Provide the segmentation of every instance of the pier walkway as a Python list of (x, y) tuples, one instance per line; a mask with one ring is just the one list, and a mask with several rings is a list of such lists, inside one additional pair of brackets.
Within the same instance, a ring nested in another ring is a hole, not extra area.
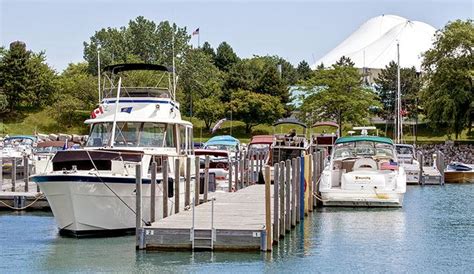
[(192, 249), (192, 243), (193, 219), (195, 220), (194, 225), (194, 239), (195, 248), (210, 248), (210, 242), (214, 232), (214, 236), (213, 249), (226, 250), (246, 250), (250, 249), (259, 250), (262, 244), (262, 238), (265, 234), (265, 185), (253, 185), (234, 192), (216, 192), (209, 195), (215, 202), (207, 202), (195, 207), (194, 218), (192, 208), (190, 209), (157, 221), (150, 226), (144, 227), (144, 239), (146, 250), (155, 249)]

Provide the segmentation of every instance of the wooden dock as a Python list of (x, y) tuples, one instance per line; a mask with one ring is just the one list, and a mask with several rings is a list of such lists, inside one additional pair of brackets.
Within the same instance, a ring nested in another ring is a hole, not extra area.
[[(208, 188), (204, 186), (204, 192), (201, 196), (195, 192), (196, 207), (193, 202), (188, 209), (174, 214), (163, 219), (146, 223), (142, 218), (141, 179), (140, 168), (137, 164), (136, 195), (137, 199), (136, 208), (136, 248), (142, 250), (212, 250), (271, 251), (273, 246), (288, 233), (316, 207), (316, 198), (312, 194), (317, 187), (323, 165), (323, 152), (318, 152), (313, 154), (278, 163), (273, 166), (273, 180), (271, 185), (271, 168), (267, 165), (264, 170), (265, 184), (254, 184), (250, 175), (252, 171), (247, 161), (242, 161), (236, 166), (234, 180), (230, 176), (228, 189), (232, 192), (223, 192), (207, 193)], [(165, 198), (163, 208), (167, 208), (167, 202)], [(199, 189), (198, 183), (194, 189)], [(175, 199), (180, 195), (173, 195)], [(200, 204), (201, 199), (206, 202)], [(174, 204), (179, 203), (175, 200)]]
[[(261, 249), (265, 236), (265, 185), (253, 185), (234, 192), (217, 192), (209, 195), (215, 202), (207, 202), (195, 207), (194, 216), (195, 221), (194, 226), (195, 248), (210, 248), (210, 239), (214, 232), (214, 238), (213, 249), (218, 250), (257, 250)], [(147, 250), (160, 249), (192, 249), (193, 211), (190, 209), (157, 221), (150, 226), (143, 227), (145, 247)], [(214, 213), (212, 208), (214, 205)]]

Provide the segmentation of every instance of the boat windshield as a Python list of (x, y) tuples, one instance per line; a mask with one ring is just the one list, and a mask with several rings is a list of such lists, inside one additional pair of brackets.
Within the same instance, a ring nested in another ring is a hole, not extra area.
[(354, 158), (371, 156), (380, 157), (388, 157), (393, 158), (393, 146), (388, 144), (372, 142), (365, 141), (356, 142), (344, 143), (336, 145), (334, 153), (334, 159), (349, 158)]
[[(145, 122), (117, 122), (115, 133), (114, 147), (175, 147), (175, 139), (173, 125), (169, 124)], [(86, 147), (101, 147), (109, 145), (110, 141), (113, 124), (112, 122), (107, 122), (105, 123), (97, 123), (93, 125)]]
[(402, 155), (411, 155), (415, 154), (413, 152), (413, 147), (409, 146), (396, 146), (396, 148), (397, 154)]

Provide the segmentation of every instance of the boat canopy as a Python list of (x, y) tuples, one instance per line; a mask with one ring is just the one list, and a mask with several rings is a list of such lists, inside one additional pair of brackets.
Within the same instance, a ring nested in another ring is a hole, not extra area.
[(325, 121), (321, 122), (317, 122), (311, 126), (314, 128), (315, 127), (327, 126), (339, 128), (339, 125), (335, 122), (328, 121), (324, 122)]
[(250, 142), (250, 145), (255, 144), (272, 144), (273, 142), (273, 135), (255, 135), (257, 136), (253, 136)]
[(219, 145), (235, 145), (240, 144), (240, 141), (237, 139), (229, 135), (220, 135), (222, 136), (217, 136), (213, 137), (207, 141), (204, 145), (206, 146)]
[(34, 136), (24, 135), (18, 135), (16, 136), (11, 136), (4, 139), (4, 141), (10, 140), (21, 139), (28, 139), (33, 141), (34, 143), (37, 139), (38, 138)]
[(336, 144), (365, 141), (380, 143), (384, 143), (388, 144), (393, 145), (393, 141), (389, 138), (376, 136), (345, 136), (347, 137), (342, 137), (337, 139), (335, 143)]
[(116, 74), (124, 71), (143, 70), (162, 71), (169, 72), (173, 72), (173, 69), (162, 65), (153, 64), (137, 63), (127, 63), (125, 64), (117, 64), (111, 65), (104, 67), (103, 72), (109, 72), (113, 74)]
[(278, 120), (272, 125), (275, 126), (283, 124), (292, 124), (301, 126), (306, 129), (307, 127), (307, 125), (295, 118), (283, 118)]

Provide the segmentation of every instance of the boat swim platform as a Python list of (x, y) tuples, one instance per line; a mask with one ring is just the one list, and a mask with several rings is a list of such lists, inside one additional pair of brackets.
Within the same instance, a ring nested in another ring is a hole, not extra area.
[[(221, 192), (209, 193), (210, 198), (214, 199), (214, 235), (213, 237), (211, 220), (212, 216), (212, 201), (206, 202), (195, 207), (194, 250), (199, 249), (225, 250), (258, 251), (264, 246), (266, 237), (265, 222), (265, 185), (252, 185), (235, 192)], [(193, 250), (192, 237), (192, 227), (193, 213), (190, 209), (154, 222), (149, 226), (142, 227), (139, 233), (145, 250)], [(214, 236), (213, 248), (209, 243)]]

